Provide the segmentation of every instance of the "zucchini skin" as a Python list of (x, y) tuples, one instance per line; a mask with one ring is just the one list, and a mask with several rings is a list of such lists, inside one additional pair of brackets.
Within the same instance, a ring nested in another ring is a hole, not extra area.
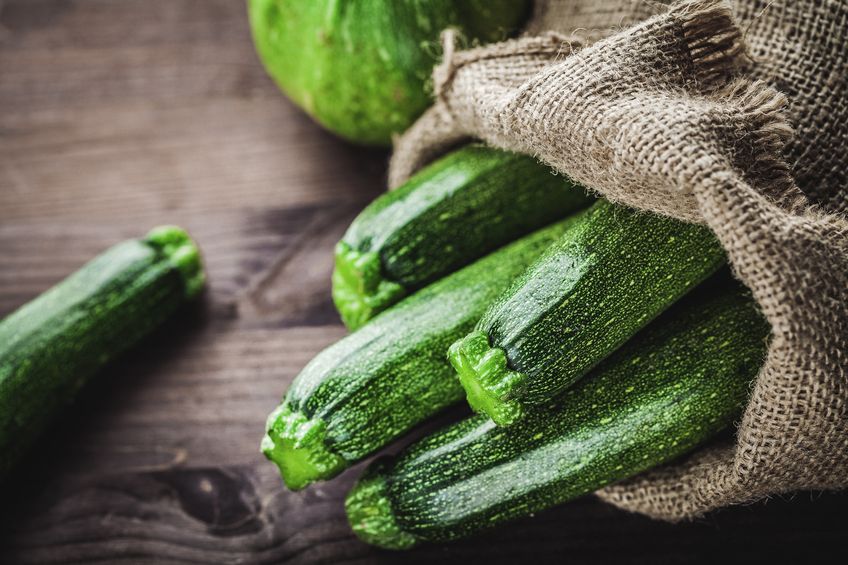
[(463, 390), (445, 356), (446, 349), (453, 341), (470, 330), (484, 310), (521, 272), (566, 230), (569, 219), (529, 235), (428, 286), (384, 312), (367, 325), (324, 350), (309, 363), (291, 384), (282, 403), (268, 418), (261, 451), (279, 467), (287, 487), (299, 489), (316, 480), (331, 478), (353, 463), (380, 449), (422, 421), (462, 399)]
[(497, 424), (507, 426), (521, 419), (526, 406), (544, 403), (565, 390), (634, 334), (724, 264), (726, 255), (708, 228), (642, 212), (600, 200), (580, 215), (568, 232), (523, 274), (482, 316), (474, 331), (451, 347), (449, 356), (465, 387), (472, 408), (490, 415)]
[(460, 422), (417, 442), (395, 458), (375, 461), (349, 495), (345, 506), (353, 529), (367, 542), (385, 547), (406, 548), (422, 541), (444, 541), (458, 538), (575, 498), (683, 455), (732, 423), (742, 412), (750, 385), (764, 359), (769, 328), (749, 296), (736, 292), (680, 305), (646, 329), (555, 402), (529, 412), (519, 426), (500, 428), (482, 414)]
[(364, 209), (351, 225), (336, 248), (336, 268), (333, 275), (333, 299), (345, 323), (351, 329), (356, 329), (378, 313), (412, 292), (425, 286), (504, 245), (589, 205), (591, 200), (584, 190), (530, 157), (490, 148), (480, 144), (471, 144), (455, 151), (429, 165), (398, 189), (382, 195)]
[(125, 241), (110, 248), (51, 289), (24, 305), (0, 322), (0, 478), (7, 474), (50, 424), (58, 410), (71, 401), (78, 391), (101, 367), (148, 334), (170, 316), (182, 303), (196, 295), (203, 287), (204, 277), (198, 249), (182, 229), (171, 226), (155, 228), (145, 239)]

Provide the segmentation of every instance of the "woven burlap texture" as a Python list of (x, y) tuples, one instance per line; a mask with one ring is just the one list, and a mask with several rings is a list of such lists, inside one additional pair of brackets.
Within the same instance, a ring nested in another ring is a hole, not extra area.
[(659, 2), (551, 0), (537, 2), (535, 17), (521, 38), (467, 51), (455, 51), (453, 35), (446, 33), (444, 62), (433, 71), (437, 103), (397, 141), (390, 169), (390, 184), (394, 187), (427, 162), (466, 138), (480, 138), (497, 147), (530, 154), (613, 201), (709, 226), (721, 241), (736, 276), (749, 287), (773, 328), (768, 351), (733, 443), (701, 449), (684, 460), (604, 489), (599, 496), (623, 508), (672, 521), (695, 517), (715, 508), (801, 489), (837, 489), (848, 485), (848, 242), (846, 158), (848, 151), (848, 5), (825, 0), (726, 3), (701, 0), (665, 5)]

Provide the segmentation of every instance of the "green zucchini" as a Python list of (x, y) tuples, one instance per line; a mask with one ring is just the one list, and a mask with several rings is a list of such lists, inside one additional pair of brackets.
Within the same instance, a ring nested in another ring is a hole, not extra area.
[(726, 260), (721, 247), (708, 228), (626, 208), (601, 200), (583, 213), (578, 221), (485, 312), (474, 331), (450, 347), (449, 356), (466, 391), (469, 403), (476, 411), (488, 414), (497, 424), (507, 426), (521, 419), (525, 406), (543, 403), (559, 394), (678, 299), (718, 269)]
[(268, 418), (261, 451), (279, 467), (286, 484), (293, 489), (299, 489), (313, 481), (332, 477), (353, 463), (376, 451), (435, 413), (462, 399), (462, 388), (444, 354), (450, 343), (471, 329), (485, 308), (536, 258), (566, 230), (569, 219), (538, 231), (497, 251), (412, 295), (377, 317), (370, 323), (326, 349), (307, 365), (290, 386), (282, 403)]
[(590, 375), (544, 409), (532, 409), (517, 427), (501, 428), (480, 414), (426, 437), (400, 453), (396, 459), (374, 461), (345, 501), (349, 520), (356, 534), (368, 543), (388, 548), (406, 548), (423, 541), (443, 541), (462, 537), (572, 499), (677, 458), (731, 424), (741, 414), (751, 383), (764, 359), (769, 328), (751, 299), (739, 291), (703, 299), (700, 290), (696, 302), (689, 299), (662, 317), (602, 363)]
[(447, 27), (455, 28), (470, 42), (501, 41), (520, 27), (529, 12), (529, 0), (248, 0), (249, 18), (256, 49), (268, 73), (292, 100), (327, 129), (351, 141), (389, 146), (393, 134), (402, 133), (432, 102), (431, 89), (427, 87), (433, 67), (440, 56), (439, 35)]
[(164, 226), (153, 230), (143, 240), (129, 240), (112, 247), (50, 290), (24, 305), (0, 322), (0, 471), (0, 477), (6, 474), (46, 429), (58, 409), (70, 401), (82, 385), (102, 366), (156, 328), (184, 302), (197, 294), (203, 286), (204, 276), (198, 249), (186, 233), (178, 227)]
[(590, 199), (583, 190), (530, 157), (472, 144), (451, 153), (422, 170), (401, 187), (378, 198), (356, 218), (336, 248), (336, 266), (333, 276), (333, 296), (335, 304), (347, 326), (353, 330), (404, 296), (448, 274), (499, 247), (589, 205)]

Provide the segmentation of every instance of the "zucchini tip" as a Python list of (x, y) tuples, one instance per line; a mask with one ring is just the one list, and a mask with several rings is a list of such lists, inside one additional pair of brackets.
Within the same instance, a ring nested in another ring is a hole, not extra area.
[(354, 533), (363, 541), (369, 544), (386, 549), (402, 550), (410, 548), (418, 544), (418, 538), (411, 534), (402, 530), (395, 518), (387, 492), (386, 477), (379, 472), (381, 466), (379, 460), (377, 465), (370, 468), (366, 473), (354, 486), (346, 498), (345, 507), (349, 522)]

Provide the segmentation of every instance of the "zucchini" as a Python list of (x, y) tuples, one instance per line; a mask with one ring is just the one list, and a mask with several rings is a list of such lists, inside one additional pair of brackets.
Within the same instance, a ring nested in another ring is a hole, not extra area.
[(406, 548), (422, 541), (444, 541), (461, 537), (581, 496), (679, 457), (731, 424), (741, 414), (751, 383), (764, 359), (768, 326), (748, 296), (738, 292), (687, 302), (667, 313), (594, 370), (592, 374), (544, 409), (530, 409), (520, 425), (501, 429), (482, 414), (452, 425), (410, 446), (395, 458), (375, 461), (346, 498), (346, 508), (352, 528), (365, 542), (388, 548)]
[(485, 312), (474, 331), (450, 347), (449, 356), (466, 391), (469, 403), (476, 411), (486, 413), (499, 425), (509, 426), (520, 419), (527, 405), (542, 404), (563, 391), (678, 299), (718, 269), (726, 260), (721, 246), (707, 228), (626, 208), (601, 200), (582, 214), (577, 222)]
[(100, 368), (161, 324), (186, 300), (198, 294), (203, 285), (204, 277), (198, 249), (186, 233), (178, 227), (164, 226), (153, 230), (143, 240), (129, 240), (110, 248), (54, 287), (12, 313), (0, 323), (0, 477), (7, 474), (50, 423), (56, 411), (71, 400), (83, 384)]
[(378, 198), (356, 218), (336, 248), (336, 266), (333, 276), (333, 299), (346, 325), (353, 330), (406, 295), (429, 284), (503, 245), (589, 205), (590, 200), (583, 190), (530, 157), (489, 148), (479, 144), (472, 144), (451, 153), (422, 170), (401, 187)]
[(295, 103), (330, 131), (354, 142), (389, 146), (392, 135), (402, 133), (432, 102), (432, 89), (427, 87), (433, 67), (440, 56), (439, 35), (447, 27), (455, 28), (470, 42), (500, 41), (519, 28), (529, 13), (529, 0), (248, 0), (249, 18), (256, 49), (265, 68), (280, 88)]
[(268, 418), (261, 451), (279, 467), (287, 487), (301, 489), (312, 481), (331, 478), (353, 463), (378, 450), (416, 425), (449, 405), (461, 400), (463, 391), (444, 353), (450, 343), (471, 329), (485, 308), (536, 258), (566, 230), (567, 220), (543, 229), (505, 247), (414, 294), (380, 315), (367, 325), (324, 350), (307, 365), (290, 386), (282, 403)]

